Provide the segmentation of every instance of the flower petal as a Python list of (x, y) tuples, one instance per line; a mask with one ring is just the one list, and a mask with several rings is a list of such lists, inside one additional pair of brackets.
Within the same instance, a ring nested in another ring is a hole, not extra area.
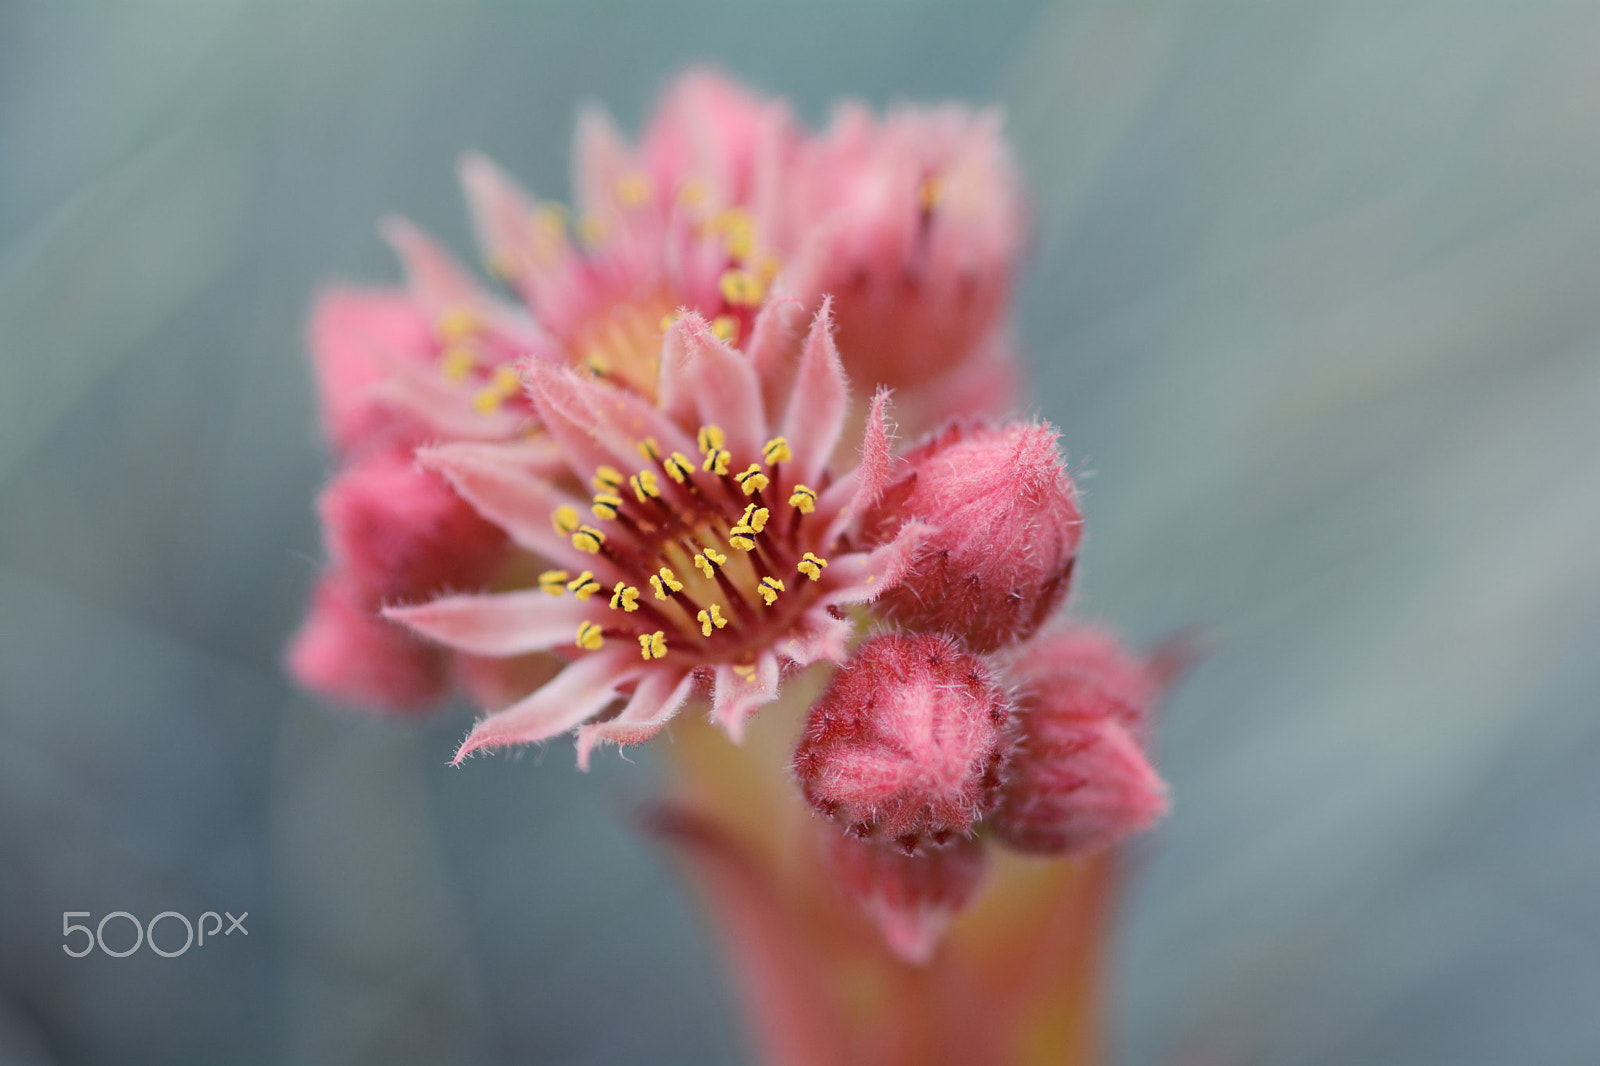
[(520, 702), (478, 722), (451, 762), (457, 766), (471, 753), (482, 748), (541, 741), (569, 729), (602, 710), (615, 697), (617, 687), (642, 673), (635, 649), (621, 647), (595, 652), (568, 666), (551, 681)]
[(384, 608), (383, 617), (405, 624), (419, 634), (458, 650), (489, 657), (508, 657), (557, 647), (572, 642), (577, 626), (597, 613), (596, 605), (565, 597), (555, 598), (538, 589), (492, 594), (447, 596), (413, 606)]
[(528, 468), (525, 452), (513, 445), (470, 443), (455, 443), (417, 450), (418, 463), (445, 476), (456, 490), (485, 517), (502, 527), (516, 543), (553, 561), (578, 564), (586, 562), (552, 526), (551, 517), (558, 506), (580, 507), (581, 502), (555, 489), (547, 480)]
[(735, 743), (741, 742), (744, 724), (755, 710), (776, 698), (779, 684), (778, 658), (770, 651), (763, 651), (758, 656), (754, 668), (744, 667), (749, 673), (742, 673), (732, 665), (724, 664), (716, 667), (712, 714), (712, 720), (721, 726)]
[(901, 527), (893, 540), (868, 553), (857, 553), (839, 558), (832, 563), (827, 572), (828, 580), (836, 585), (821, 598), (821, 605), (828, 606), (871, 601), (884, 591), (900, 583), (924, 541), (934, 533), (934, 527), (912, 520)]
[(889, 481), (893, 462), (892, 441), (887, 422), (888, 389), (880, 389), (873, 398), (862, 440), (862, 455), (859, 465), (848, 475), (825, 491), (818, 504), (819, 511), (836, 514), (823, 541), (830, 544), (876, 501)]
[(802, 349), (802, 332), (806, 315), (805, 305), (788, 294), (773, 293), (763, 304), (755, 319), (749, 341), (743, 348), (762, 386), (764, 403), (768, 410), (777, 411), (783, 407), (782, 399), (790, 394)]
[(793, 450), (797, 471), (795, 479), (804, 484), (816, 484), (833, 451), (845, 424), (849, 406), (849, 388), (834, 340), (831, 298), (825, 298), (811, 325), (790, 395), (783, 431)]
[(614, 719), (581, 727), (577, 739), (577, 758), (579, 769), (587, 771), (592, 748), (601, 743), (610, 742), (619, 745), (641, 743), (651, 738), (671, 719), (693, 691), (695, 680), (692, 671), (676, 676), (663, 671), (655, 671), (641, 679), (631, 700)]
[(577, 122), (574, 145), (574, 196), (581, 209), (587, 212), (609, 213), (614, 209), (618, 187), (624, 178), (634, 167), (633, 154), (605, 107), (590, 101), (581, 107)]
[(717, 425), (725, 432), (726, 446), (736, 461), (749, 462), (743, 456), (755, 457), (765, 442), (766, 420), (760, 384), (749, 360), (715, 337), (701, 316), (690, 311), (673, 324), (664, 338), (661, 377), (661, 398), (663, 410), (682, 423), (697, 417), (700, 425)]
[(821, 608), (806, 612), (788, 635), (779, 641), (779, 651), (796, 666), (804, 667), (820, 661), (842, 662), (848, 654), (848, 643), (854, 632), (854, 624), (847, 618), (834, 618)]

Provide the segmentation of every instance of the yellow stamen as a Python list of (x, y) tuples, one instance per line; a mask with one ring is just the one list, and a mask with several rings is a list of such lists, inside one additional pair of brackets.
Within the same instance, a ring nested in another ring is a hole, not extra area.
[(697, 445), (703, 453), (722, 448), (725, 443), (725, 435), (722, 429), (714, 424), (700, 427), (697, 433)]
[(664, 631), (658, 631), (647, 635), (641, 634), (638, 638), (640, 644), (642, 656), (646, 661), (663, 658), (666, 653), (666, 643)]
[(586, 621), (579, 624), (575, 645), (586, 650), (598, 650), (603, 644), (603, 635), (601, 627), (594, 622)]
[(776, 256), (769, 254), (763, 254), (759, 259), (756, 265), (756, 272), (763, 282), (770, 285), (781, 269), (781, 262)]
[(762, 578), (757, 590), (767, 605), (771, 606), (776, 600), (780, 592), (786, 591), (783, 581), (775, 577), (769, 576)]
[(694, 565), (703, 572), (708, 579), (714, 579), (716, 575), (716, 567), (720, 567), (726, 563), (727, 557), (706, 546), (701, 554), (696, 554), (693, 559)]
[(437, 323), (437, 332), (446, 340), (458, 340), (477, 332), (482, 328), (481, 319), (473, 309), (466, 307), (457, 307), (444, 312)]
[(663, 315), (660, 321), (660, 329), (662, 333), (667, 332), (681, 317), (678, 313), (674, 312)]
[(792, 451), (786, 438), (780, 436), (770, 440), (764, 445), (762, 453), (764, 463), (773, 464), (790, 461), (792, 457)]
[(708, 193), (706, 183), (697, 179), (690, 179), (681, 186), (678, 192), (678, 198), (681, 204), (687, 207), (697, 206), (705, 200)]
[(736, 269), (723, 272), (719, 281), (719, 290), (723, 298), (729, 305), (754, 307), (760, 304), (765, 293), (765, 284), (755, 273)]
[(574, 547), (581, 551), (593, 554), (598, 553), (606, 538), (604, 533), (600, 530), (586, 524), (580, 526), (572, 535), (572, 542)]
[(763, 531), (770, 515), (769, 509), (763, 507), (759, 508), (753, 503), (747, 506), (738, 524), (749, 526), (754, 532), (759, 533)]
[(583, 367), (597, 377), (605, 377), (610, 371), (610, 364), (603, 354), (596, 350), (592, 350), (583, 358)]
[(576, 509), (568, 505), (561, 505), (553, 513), (552, 520), (555, 531), (562, 536), (567, 536), (576, 531), (580, 524), (579, 514)]
[(489, 385), (504, 396), (512, 396), (521, 389), (522, 383), (519, 375), (513, 367), (506, 365), (501, 365), (495, 369)]
[(576, 598), (581, 601), (585, 601), (602, 587), (595, 579), (592, 572), (585, 570), (578, 577), (567, 583), (567, 588), (574, 593)]
[(504, 396), (492, 387), (484, 387), (475, 393), (472, 399), (472, 406), (477, 413), (485, 415), (491, 414), (498, 410), (504, 401)]
[(821, 575), (821, 569), (828, 565), (826, 560), (810, 552), (806, 552), (797, 566), (798, 571), (813, 581), (819, 580)]
[(641, 456), (648, 461), (654, 462), (660, 459), (661, 453), (659, 445), (653, 437), (648, 437), (636, 444), (636, 449)]
[(701, 626), (702, 635), (706, 637), (711, 636), (714, 627), (718, 629), (723, 628), (728, 624), (728, 620), (722, 617), (719, 604), (711, 604), (709, 608), (698, 612), (697, 619)]
[(711, 323), (711, 331), (715, 337), (729, 344), (736, 344), (739, 336), (739, 321), (734, 315), (717, 315)]
[(592, 511), (596, 517), (606, 520), (615, 518), (623, 502), (622, 497), (608, 493), (601, 493), (594, 495), (592, 503)]
[(730, 453), (723, 449), (717, 448), (706, 452), (704, 461), (702, 465), (703, 470), (714, 473), (720, 476), (727, 474), (731, 458)]
[(755, 683), (756, 679), (756, 669), (754, 665), (748, 664), (737, 664), (733, 666), (734, 672), (744, 680), (751, 683)]
[(617, 199), (625, 208), (637, 208), (646, 205), (651, 199), (652, 190), (648, 177), (640, 173), (628, 173), (618, 180)]
[(752, 495), (767, 487), (771, 480), (762, 472), (758, 464), (752, 464), (743, 472), (737, 476), (738, 483), (746, 495)]
[(638, 610), (639, 590), (635, 587), (627, 585), (623, 582), (616, 582), (609, 607), (614, 610), (621, 609), (630, 613)]
[(657, 599), (665, 600), (669, 599), (672, 593), (682, 591), (684, 586), (676, 577), (673, 571), (667, 567), (661, 567), (657, 575), (653, 575), (649, 578), (649, 582), (655, 593)]
[(608, 465), (598, 467), (592, 480), (592, 484), (598, 491), (607, 492), (616, 492), (627, 478), (617, 469)]
[(629, 478), (629, 483), (640, 502), (644, 502), (648, 499), (660, 496), (659, 482), (655, 474), (649, 470), (641, 470), (639, 473)]
[(539, 205), (534, 212), (534, 223), (544, 237), (551, 240), (563, 237), (567, 221), (568, 211), (563, 205), (548, 201)]
[(730, 208), (714, 216), (708, 223), (708, 228), (711, 232), (723, 235), (725, 240), (725, 247), (730, 257), (736, 260), (743, 260), (749, 256), (754, 247), (756, 232), (755, 222), (748, 212), (740, 208)]
[(441, 357), (440, 366), (446, 380), (457, 383), (463, 381), (477, 365), (476, 355), (468, 349), (456, 347), (446, 350)]
[(592, 214), (586, 214), (578, 220), (577, 231), (580, 238), (588, 247), (593, 248), (603, 243), (609, 234), (609, 225), (606, 219), (598, 215)]
[(788, 502), (803, 514), (809, 514), (814, 511), (817, 497), (815, 493), (804, 485), (796, 485)]
[(568, 576), (568, 571), (560, 570), (549, 570), (541, 573), (537, 580), (538, 584), (542, 591), (553, 596), (562, 596)]
[(943, 193), (943, 183), (937, 176), (929, 176), (922, 181), (918, 189), (918, 197), (919, 205), (924, 212), (932, 211), (942, 199)]
[(680, 452), (674, 452), (663, 464), (668, 475), (677, 483), (683, 484), (694, 469), (692, 460)]
[(756, 543), (754, 539), (755, 531), (747, 525), (740, 524), (733, 527), (730, 531), (728, 538), (730, 545), (745, 552), (750, 552), (755, 549)]

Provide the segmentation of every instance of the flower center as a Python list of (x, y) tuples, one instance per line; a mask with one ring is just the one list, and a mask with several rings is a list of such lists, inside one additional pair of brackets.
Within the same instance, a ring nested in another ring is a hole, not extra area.
[(793, 458), (787, 440), (777, 436), (763, 446), (761, 459), (737, 472), (720, 427), (700, 428), (698, 462), (680, 452), (664, 454), (652, 438), (636, 446), (647, 464), (631, 475), (606, 465), (594, 471), (593, 522), (585, 521), (575, 508), (563, 505), (552, 514), (554, 527), (580, 550), (605, 559), (596, 569), (610, 572), (605, 583), (593, 572), (546, 571), (538, 582), (549, 594), (607, 598), (610, 613), (604, 622), (583, 622), (574, 638), (579, 647), (595, 651), (610, 637), (636, 641), (646, 661), (680, 651), (704, 662), (739, 662), (789, 628), (816, 595), (812, 589), (826, 566), (823, 522), (807, 518), (815, 509), (816, 493), (806, 485), (785, 485), (783, 463)]

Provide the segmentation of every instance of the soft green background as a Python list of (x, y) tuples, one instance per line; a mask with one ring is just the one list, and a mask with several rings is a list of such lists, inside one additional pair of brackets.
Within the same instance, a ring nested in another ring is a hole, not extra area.
[[(452, 159), (481, 147), (539, 191), (564, 195), (570, 121), (581, 97), (602, 97), (631, 129), (659, 85), (687, 60), (711, 59), (819, 120), (832, 96), (1001, 101), (1036, 199), (1037, 244), (1019, 310), (1039, 411), (1059, 423), (1085, 488), (1090, 531), (1077, 604), (1147, 640), (1194, 619), (1209, 623), (1217, 650), (1171, 702), (1160, 750), (1175, 817), (1140, 847), (1116, 961), (1118, 1060), (1191, 1066), (1600, 1062), (1600, 93), (1600, 8), (1548, 4), (739, 4), (15, 3), (0, 6), (0, 1061), (26, 1063), (734, 1063), (743, 1041), (685, 901), (660, 856), (626, 829), (626, 811), (651, 788), (647, 753), (578, 776), (566, 748), (445, 768), (467, 710), (418, 730), (330, 712), (288, 686), (276, 665), (319, 555), (309, 502), (326, 466), (315, 437), (301, 329), (314, 290), (328, 278), (393, 279), (374, 223), (397, 210), (468, 251)], [(59, 912), (250, 910), (249, 933), (179, 958), (66, 959)]]

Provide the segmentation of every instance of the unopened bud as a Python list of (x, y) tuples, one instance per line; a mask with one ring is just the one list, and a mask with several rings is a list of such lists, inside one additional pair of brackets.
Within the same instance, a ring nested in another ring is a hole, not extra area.
[(993, 808), (999, 788), (1001, 766), (1012, 745), (1011, 705), (986, 661), (942, 635), (881, 634), (866, 641), (835, 676), (832, 685), (810, 710), (793, 765), (804, 795), (816, 810), (838, 820), (852, 835), (892, 843), (908, 853), (964, 835)]
[(1010, 762), (1000, 802), (990, 822), (998, 839), (1021, 851), (1055, 855), (1088, 853), (1110, 847), (1127, 835), (1150, 828), (1167, 812), (1166, 788), (1140, 746), (1150, 710), (1161, 689), (1161, 678), (1152, 665), (1126, 652), (1107, 633), (1088, 626), (1074, 626), (1035, 638), (1012, 657), (1006, 674), (1016, 687), (1022, 737)]
[(886, 491), (868, 520), (879, 536), (889, 536), (902, 522), (913, 519), (934, 526), (905, 579), (876, 602), (902, 626), (958, 634), (973, 651), (988, 652), (1031, 636), (1064, 599), (1080, 537), (1081, 521), (1074, 487), (1056, 445), (1057, 433), (1045, 423), (1011, 423), (996, 427), (954, 424), (905, 455), (908, 471)]

